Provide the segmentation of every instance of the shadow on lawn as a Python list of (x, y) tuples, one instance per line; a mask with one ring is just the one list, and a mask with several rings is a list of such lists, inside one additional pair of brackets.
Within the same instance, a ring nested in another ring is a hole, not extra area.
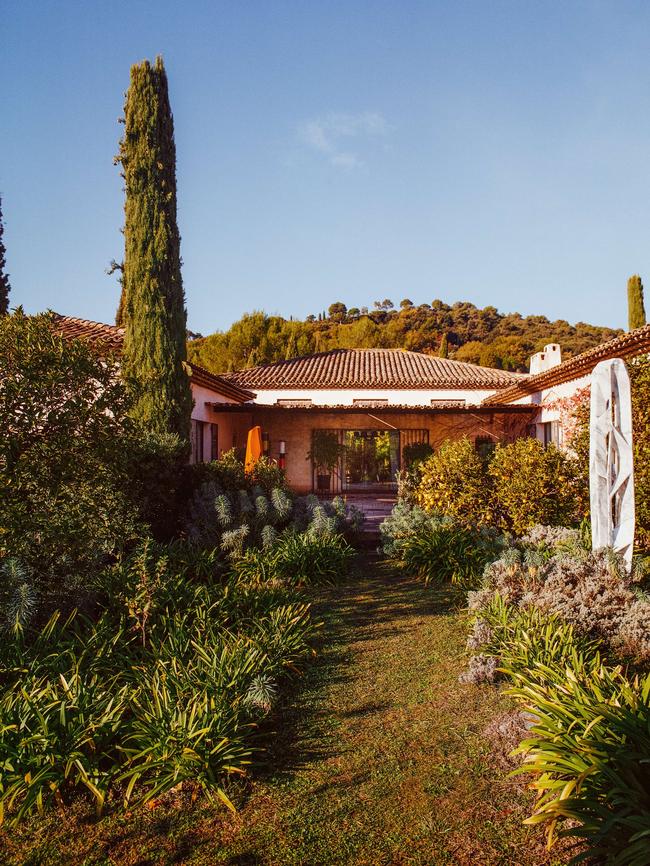
[[(352, 665), (354, 652), (353, 645), (368, 641), (376, 641), (395, 632), (396, 622), (404, 618), (441, 616), (465, 606), (466, 596), (462, 591), (446, 586), (442, 588), (426, 587), (422, 581), (403, 577), (387, 564), (373, 564), (369, 570), (377, 576), (362, 576), (346, 584), (320, 590), (312, 599), (314, 619), (323, 623), (316, 647), (317, 656), (303, 677), (280, 703), (272, 719), (262, 726), (257, 745), (261, 751), (253, 777), (259, 780), (286, 783), (300, 770), (312, 763), (338, 757), (342, 751), (334, 745), (339, 741), (330, 734), (337, 721), (328, 710), (327, 691), (334, 685), (352, 681), (348, 671)], [(338, 716), (339, 720), (358, 717), (369, 717), (388, 708), (389, 704), (370, 703)], [(405, 635), (418, 627), (405, 630), (403, 624), (399, 628)]]

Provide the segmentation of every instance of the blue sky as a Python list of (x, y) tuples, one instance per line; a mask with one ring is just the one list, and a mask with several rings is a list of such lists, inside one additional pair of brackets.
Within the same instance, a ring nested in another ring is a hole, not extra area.
[(247, 310), (260, 309), (301, 317), (338, 300), (358, 307), (386, 297), (422, 302), (467, 300), (499, 309), (623, 327), (626, 277), (638, 271), (650, 285), (650, 3), (584, 2), (357, 0), (187, 2), (37, 2), (0, 0), (0, 78), (3, 92), (0, 137), (0, 178), (12, 303), (112, 322), (119, 294), (116, 280), (104, 273), (110, 260), (122, 256), (123, 186), (112, 160), (122, 128), (118, 125), (131, 62), (163, 53), (169, 77), (178, 157), (179, 217), (190, 328), (206, 333), (225, 327)]

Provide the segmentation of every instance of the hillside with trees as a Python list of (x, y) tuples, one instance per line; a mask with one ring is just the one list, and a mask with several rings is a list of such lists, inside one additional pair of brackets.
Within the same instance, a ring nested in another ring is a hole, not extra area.
[(564, 320), (550, 321), (544, 316), (522, 316), (517, 313), (502, 314), (493, 306), (479, 308), (468, 302), (457, 302), (451, 305), (435, 299), (431, 304), (414, 305), (409, 299), (402, 300), (397, 308), (389, 299), (375, 302), (374, 309), (347, 307), (341, 302), (332, 303), (326, 312), (308, 316), (304, 321), (285, 318), (260, 311), (245, 314), (226, 331), (191, 340), (188, 347), (188, 359), (215, 372), (226, 372), (336, 348), (402, 348), (513, 371), (527, 371), (529, 356), (550, 342), (560, 343), (565, 359), (621, 334), (619, 330), (579, 322), (573, 325)]

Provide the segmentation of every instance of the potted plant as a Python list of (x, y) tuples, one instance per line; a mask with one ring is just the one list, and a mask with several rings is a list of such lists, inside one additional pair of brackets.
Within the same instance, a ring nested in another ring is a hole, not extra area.
[(339, 443), (338, 436), (334, 431), (314, 430), (312, 440), (312, 447), (306, 458), (312, 462), (317, 474), (317, 491), (330, 491), (331, 475), (338, 465), (339, 459), (345, 451), (345, 446)]

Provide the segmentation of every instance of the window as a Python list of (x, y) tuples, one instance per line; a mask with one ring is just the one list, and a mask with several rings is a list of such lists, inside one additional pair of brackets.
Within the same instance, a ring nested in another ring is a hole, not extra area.
[(558, 421), (552, 421), (542, 423), (542, 434), (544, 446), (548, 447), (551, 443), (557, 447), (561, 446), (560, 426)]
[(218, 424), (214, 423), (210, 423), (210, 459), (213, 461), (218, 459)]
[(191, 420), (191, 463), (199, 463), (204, 461), (204, 436), (205, 422), (193, 419)]

